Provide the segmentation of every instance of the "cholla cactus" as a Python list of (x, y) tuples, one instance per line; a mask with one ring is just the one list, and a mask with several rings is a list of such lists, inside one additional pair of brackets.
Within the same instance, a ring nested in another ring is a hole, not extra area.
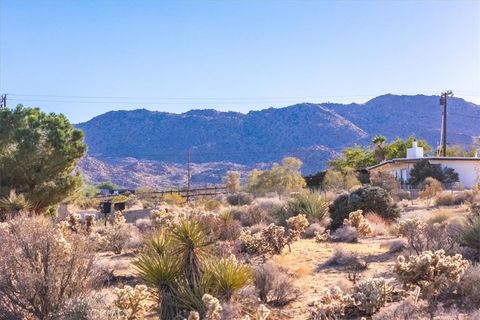
[(343, 292), (340, 288), (335, 286), (330, 289), (327, 289), (321, 292), (320, 300), (316, 303), (312, 312), (312, 316), (313, 320), (341, 319), (345, 318), (345, 311), (347, 307), (354, 304), (354, 300), (352, 296)]
[(190, 311), (189, 315), (187, 319), (188, 320), (200, 320), (200, 316), (198, 312), (196, 311)]
[(133, 288), (127, 285), (122, 288), (117, 288), (113, 290), (113, 294), (116, 295), (116, 300), (114, 301), (114, 305), (121, 310), (124, 315), (130, 320), (142, 319), (145, 312), (149, 309), (149, 305), (148, 301), (151, 297), (151, 294), (148, 289), (145, 285), (138, 285)]
[(202, 301), (206, 309), (205, 318), (205, 320), (220, 320), (221, 318), (221, 313), (223, 309), (218, 299), (208, 294), (204, 294), (202, 298)]
[(85, 217), (85, 229), (87, 233), (91, 233), (94, 225), (95, 225), (95, 216), (92, 214), (90, 214)]
[(262, 303), (257, 309), (257, 320), (266, 320), (270, 314), (270, 310), (264, 305)]
[(398, 275), (399, 279), (408, 287), (415, 286), (419, 286), (423, 296), (430, 300), (432, 298), (437, 296), (446, 288), (455, 283), (459, 282), (461, 277), (470, 264), (459, 254), (452, 256), (446, 256), (444, 250), (439, 250), (434, 252), (430, 251), (423, 252), (419, 255), (411, 255), (407, 261), (404, 256), (398, 256), (395, 271)]
[(355, 227), (361, 236), (365, 236), (370, 234), (372, 233), (372, 229), (370, 224), (366, 218), (364, 217), (363, 212), (362, 210), (358, 210), (350, 213), (348, 219), (344, 219), (344, 220), (343, 224), (346, 225), (350, 226)]
[(276, 254), (280, 254), (282, 250), (285, 246), (289, 244), (289, 239), (285, 235), (285, 228), (281, 226), (277, 226), (273, 223), (263, 230), (262, 230), (261, 234), (262, 241), (267, 252), (265, 253)]
[(112, 217), (111, 222), (112, 226), (116, 228), (123, 228), (126, 224), (126, 220), (123, 215), (120, 211), (116, 211)]
[(288, 234), (290, 242), (296, 241), (309, 225), (309, 223), (306, 217), (306, 215), (302, 214), (298, 214), (300, 215), (294, 216), (286, 220), (288, 229)]
[(392, 291), (392, 287), (388, 285), (387, 281), (383, 278), (374, 278), (365, 281), (359, 284), (356, 288), (353, 296), (358, 307), (367, 314), (371, 315), (378, 311), (382, 307), (384, 306), (388, 298)]
[(332, 237), (330, 233), (331, 232), (330, 230), (326, 230), (324, 233), (316, 232), (315, 235), (315, 240), (317, 243), (321, 243), (326, 242), (332, 240)]
[(178, 224), (179, 220), (179, 215), (165, 208), (166, 209), (152, 210), (152, 211), (150, 215), (150, 218), (155, 229), (161, 229), (163, 228), (171, 230), (172, 229)]

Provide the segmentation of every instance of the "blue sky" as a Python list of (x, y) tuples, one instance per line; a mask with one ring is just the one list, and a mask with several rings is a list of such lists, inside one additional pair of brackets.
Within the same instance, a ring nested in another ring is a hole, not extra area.
[(19, 102), (45, 110), (64, 113), (74, 122), (84, 121), (110, 110), (143, 108), (173, 112), (183, 112), (192, 108), (210, 108), (245, 112), (255, 109), (286, 106), (299, 102), (362, 102), (384, 93), (411, 94), (438, 94), (441, 90), (452, 89), (456, 95), (480, 104), (480, 1), (228, 1), (148, 1), (66, 0), (48, 1), (0, 0), (0, 92), (10, 94), (10, 106)]

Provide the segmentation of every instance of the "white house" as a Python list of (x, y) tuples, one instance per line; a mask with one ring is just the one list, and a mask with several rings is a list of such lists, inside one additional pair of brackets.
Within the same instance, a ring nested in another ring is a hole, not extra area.
[(480, 182), (480, 157), (424, 157), (424, 153), (423, 148), (418, 146), (416, 141), (414, 141), (412, 147), (407, 149), (407, 158), (397, 158), (384, 161), (367, 169), (370, 173), (379, 172), (389, 172), (393, 175), (400, 181), (406, 182), (410, 177), (410, 171), (416, 163), (422, 160), (427, 160), (432, 164), (438, 164), (444, 167), (449, 167), (454, 169), (459, 175), (459, 181), (465, 188), (471, 188)]

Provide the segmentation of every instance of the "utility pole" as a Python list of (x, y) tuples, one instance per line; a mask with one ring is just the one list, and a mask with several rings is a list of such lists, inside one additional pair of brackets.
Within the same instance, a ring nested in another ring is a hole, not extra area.
[(186, 197), (187, 202), (189, 202), (191, 185), (191, 151), (189, 148), (188, 152), (188, 156), (187, 171), (187, 197)]
[(0, 98), (0, 110), (2, 109), (6, 109), (7, 107), (7, 94), (3, 94)]
[(447, 90), (449, 91), (442, 92), (440, 98), (440, 105), (443, 105), (443, 116), (442, 121), (443, 119), (442, 126), (442, 133), (441, 135), (442, 139), (441, 144), (442, 142), (442, 153), (443, 157), (447, 157), (447, 97), (449, 96), (453, 96), (453, 94), (451, 90)]

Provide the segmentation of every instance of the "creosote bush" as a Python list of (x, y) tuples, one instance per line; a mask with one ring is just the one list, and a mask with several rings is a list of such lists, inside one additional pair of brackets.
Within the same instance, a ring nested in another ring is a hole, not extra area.
[(265, 303), (275, 306), (283, 306), (296, 299), (299, 295), (299, 291), (293, 284), (291, 277), (281, 269), (272, 263), (269, 262), (262, 265), (255, 270), (255, 279), (254, 281), (260, 300)]
[(87, 297), (96, 278), (93, 268), (94, 254), (90, 248), (88, 239), (81, 234), (70, 232), (64, 233), (49, 220), (40, 217), (32, 218), (19, 217), (11, 220), (0, 227), (0, 237), (2, 241), (0, 248), (0, 308), (0, 314), (6, 319), (50, 319), (64, 310), (70, 301)]
[(399, 209), (387, 192), (383, 188), (368, 186), (359, 188), (348, 194), (343, 194), (337, 197), (333, 203), (329, 207), (331, 222), (331, 228), (335, 229), (339, 228), (348, 217), (349, 213), (357, 210), (361, 210), (364, 212), (374, 212), (389, 222), (396, 220), (400, 215)]
[(237, 192), (237, 193), (229, 195), (226, 200), (230, 205), (234, 206), (238, 206), (249, 205), (253, 202), (253, 198), (250, 194), (243, 192)]

